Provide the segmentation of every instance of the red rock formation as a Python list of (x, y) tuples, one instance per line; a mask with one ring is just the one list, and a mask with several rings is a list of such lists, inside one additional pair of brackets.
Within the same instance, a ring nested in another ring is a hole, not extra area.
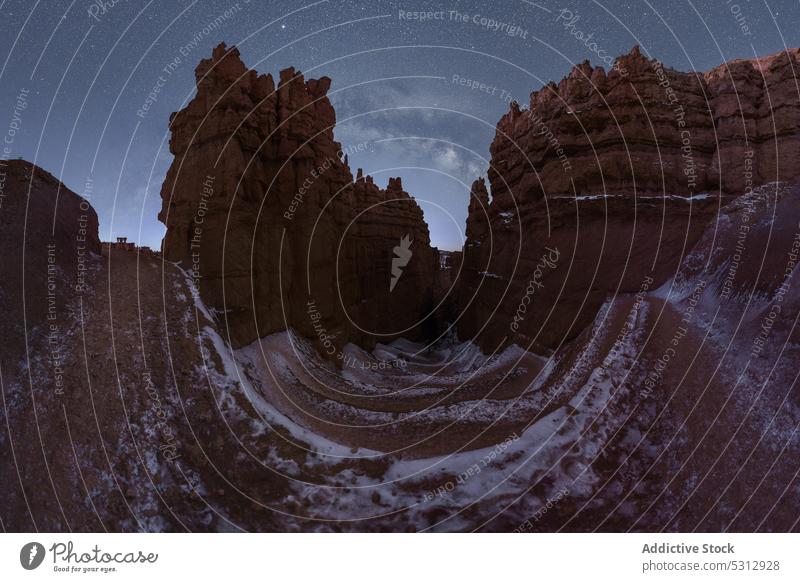
[(0, 314), (0, 344), (9, 363), (17, 364), (24, 353), (26, 324), (29, 331), (38, 327), (47, 328), (48, 321), (58, 328), (59, 315), (88, 283), (93, 274), (90, 268), (92, 256), (100, 254), (97, 214), (88, 202), (67, 188), (48, 172), (22, 160), (0, 161), (0, 215), (3, 227), (0, 231), (0, 240), (4, 253), (0, 266), (0, 279), (3, 283), (0, 294), (4, 308)]
[[(175, 157), (162, 189), (163, 208), (158, 218), (168, 227), (162, 248), (166, 258), (194, 271), (205, 303), (225, 316), (230, 341), (240, 347), (268, 334), (292, 327), (310, 337), (334, 336), (336, 345), (349, 340), (368, 346), (400, 335), (415, 336), (431, 307), (430, 283), (435, 267), (435, 257), (419, 205), (403, 189), (398, 177), (383, 191), (367, 176), (354, 181), (346, 160), (332, 134), (336, 115), (326, 95), (331, 83), (329, 78), (307, 81), (295, 69), (282, 70), (277, 90), (271, 75), (260, 75), (244, 66), (236, 48), (227, 49), (223, 43), (197, 67), (197, 95), (186, 108), (172, 116), (170, 148)], [(411, 258), (390, 294), (393, 250), (406, 235), (411, 242)]]
[(435, 309), (434, 320), (435, 325), (430, 326), (429, 331), (436, 334), (431, 340), (446, 336), (453, 327), (459, 312), (455, 291), (461, 274), (462, 266), (462, 251), (441, 251), (437, 249), (439, 255), (439, 259), (432, 286)]
[(502, 198), (509, 190), (520, 203), (531, 197), (574, 193), (581, 194), (621, 193), (689, 195), (709, 190), (738, 195), (747, 185), (746, 160), (754, 159), (754, 184), (800, 177), (798, 145), (800, 122), (796, 79), (800, 48), (759, 59), (735, 61), (720, 66), (707, 73), (684, 73), (665, 68), (657, 61), (645, 58), (636, 47), (618, 60), (620, 66), (607, 74), (602, 67), (593, 68), (587, 61), (574, 68), (558, 85), (551, 83), (531, 95), (530, 108), (522, 112), (515, 103), (499, 123), (491, 149), (493, 162), (489, 175), (493, 196)]
[[(482, 181), (474, 184), (468, 217), (463, 276), (459, 289), (459, 303), (465, 310), (458, 327), (461, 339), (478, 336), (485, 349), (507, 340), (552, 349), (579, 333), (610, 294), (638, 292), (649, 276), (651, 288), (667, 281), (710, 219), (727, 198), (747, 192), (754, 186), (776, 180), (793, 181), (800, 178), (800, 110), (795, 79), (798, 72), (798, 48), (766, 58), (729, 62), (704, 74), (677, 72), (643, 56), (636, 46), (609, 74), (584, 62), (557, 85), (552, 83), (531, 94), (530, 109), (521, 110), (515, 102), (498, 124), (489, 173), (492, 196), (490, 205)], [(560, 253), (559, 265), (536, 268), (553, 248)]]
[[(0, 382), (4, 402), (0, 419), (0, 472), (4, 488), (0, 508), (6, 531), (36, 530), (36, 526), (51, 531), (62, 531), (66, 528), (53, 525), (62, 513), (78, 506), (84, 511), (85, 488), (75, 504), (54, 495), (53, 473), (68, 465), (71, 480), (76, 473), (69, 454), (62, 448), (72, 436), (62, 429), (61, 419), (66, 415), (66, 408), (87, 412), (87, 394), (79, 404), (70, 400), (73, 387), (66, 373), (76, 344), (82, 340), (80, 324), (90, 313), (86, 300), (91, 295), (101, 251), (96, 213), (86, 200), (68, 189), (49, 173), (23, 160), (0, 161), (0, 248), (4, 249), (0, 267)], [(86, 359), (81, 359), (75, 367), (86, 378)], [(76, 423), (90, 424), (88, 415)]]

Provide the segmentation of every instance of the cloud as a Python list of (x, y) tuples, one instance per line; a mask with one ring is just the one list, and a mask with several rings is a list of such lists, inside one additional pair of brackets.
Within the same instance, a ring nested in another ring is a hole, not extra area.
[(479, 155), (457, 144), (435, 139), (415, 136), (389, 138), (376, 142), (376, 152), (390, 156), (396, 166), (413, 166), (438, 170), (459, 180), (469, 183), (484, 172), (486, 163)]
[(437, 153), (436, 164), (442, 169), (449, 172), (455, 172), (460, 170), (463, 165), (463, 161), (454, 148), (450, 147), (446, 147)]

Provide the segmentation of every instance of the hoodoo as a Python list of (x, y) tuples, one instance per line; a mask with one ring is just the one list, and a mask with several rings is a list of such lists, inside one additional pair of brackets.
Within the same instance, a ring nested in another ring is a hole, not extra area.
[[(431, 284), (438, 261), (420, 207), (396, 178), (383, 190), (359, 170), (355, 181), (339, 143), (334, 139), (335, 113), (326, 95), (332, 81), (325, 77), (306, 81), (301, 73), (291, 68), (282, 71), (277, 88), (271, 75), (260, 75), (245, 67), (236, 48), (220, 45), (196, 68), (197, 94), (186, 108), (172, 115), (170, 148), (175, 157), (161, 192), (163, 203), (159, 218), (168, 228), (163, 244), (164, 256), (191, 271), (204, 302), (222, 319), (232, 345), (241, 347), (269, 334), (291, 328), (314, 339), (322, 326), (339, 347), (350, 341), (367, 347), (399, 336), (416, 338), (433, 308)], [(390, 293), (393, 248), (406, 236), (415, 242), (408, 264)], [(320, 316), (312, 322), (305, 307), (312, 300)]]

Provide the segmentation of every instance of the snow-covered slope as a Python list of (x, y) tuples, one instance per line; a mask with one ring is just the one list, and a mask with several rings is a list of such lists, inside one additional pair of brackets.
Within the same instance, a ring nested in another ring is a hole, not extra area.
[[(654, 530), (789, 529), (797, 527), (797, 423), (800, 417), (795, 379), (798, 359), (795, 329), (798, 293), (793, 285), (800, 215), (797, 190), (772, 184), (742, 198), (721, 213), (669, 283), (656, 291), (648, 288), (645, 274), (641, 293), (610, 298), (593, 324), (576, 340), (547, 359), (513, 348), (487, 357), (470, 343), (453, 340), (431, 349), (402, 340), (369, 353), (348, 345), (336, 365), (318, 355), (313, 342), (288, 333), (273, 335), (233, 353), (219, 337), (212, 342), (224, 354), (224, 375), (234, 377), (259, 415), (246, 439), (273, 431), (281, 433), (292, 456), (271, 449), (263, 461), (287, 480), (289, 493), (274, 510), (282, 512), (282, 524), (289, 529), (341, 529)], [(747, 230), (749, 241), (743, 246), (739, 234)]]
[[(593, 322), (568, 344), (543, 357), (513, 346), (487, 355), (472, 343), (451, 336), (430, 347), (400, 339), (367, 352), (352, 344), (330, 354), (320, 342), (287, 332), (271, 335), (238, 350), (231, 349), (225, 329), (198, 298), (185, 271), (155, 256), (116, 251), (90, 255), (81, 292), (58, 295), (56, 333), (40, 317), (26, 329), (28, 339), (2, 355), (3, 430), (0, 434), (0, 459), (5, 495), (0, 496), (2, 528), (13, 531), (456, 531), (797, 530), (800, 517), (798, 426), (800, 415), (797, 320), (800, 309), (795, 267), (800, 251), (800, 192), (777, 183), (756, 190), (723, 209), (668, 283), (654, 290), (651, 275), (643, 272), (639, 293), (608, 297)], [(0, 300), (21, 296), (21, 290), (7, 284)], [(58, 366), (53, 364), (53, 336), (58, 347)], [(63, 288), (71, 280), (62, 273), (58, 284)]]

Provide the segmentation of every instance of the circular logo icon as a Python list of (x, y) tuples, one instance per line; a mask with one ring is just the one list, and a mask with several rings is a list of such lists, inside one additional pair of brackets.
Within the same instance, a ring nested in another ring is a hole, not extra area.
[(45, 557), (45, 549), (43, 545), (37, 542), (30, 542), (23, 546), (20, 552), (20, 562), (23, 568), (27, 570), (33, 570), (40, 566)]

